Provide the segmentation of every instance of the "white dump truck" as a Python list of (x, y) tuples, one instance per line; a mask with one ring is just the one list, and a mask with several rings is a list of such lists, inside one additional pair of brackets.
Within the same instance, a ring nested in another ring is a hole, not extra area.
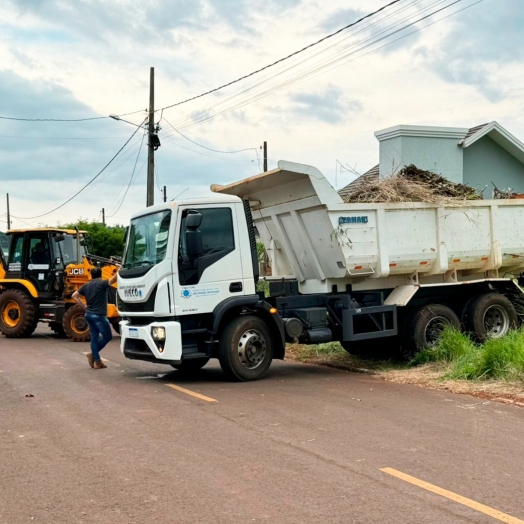
[[(250, 380), (262, 378), (274, 358), (283, 360), (287, 340), (310, 344), (339, 341), (348, 352), (375, 354), (387, 348), (400, 348), (407, 357), (435, 343), (446, 324), (467, 330), (480, 341), (505, 334), (518, 323), (522, 292), (517, 282), (524, 267), (524, 203), (520, 200), (481, 200), (440, 206), (422, 203), (345, 204), (320, 171), (310, 166), (281, 161), (277, 169), (225, 186), (211, 186), (214, 197), (166, 203), (148, 208), (132, 216), (128, 231), (122, 270), (118, 278), (118, 309), (121, 316), (121, 351), (128, 358), (168, 364), (187, 372), (201, 368), (212, 358), (218, 358), (225, 374), (233, 380)], [(269, 283), (269, 297), (255, 290), (260, 277), (256, 235), (265, 246), (271, 276), (263, 276)]]

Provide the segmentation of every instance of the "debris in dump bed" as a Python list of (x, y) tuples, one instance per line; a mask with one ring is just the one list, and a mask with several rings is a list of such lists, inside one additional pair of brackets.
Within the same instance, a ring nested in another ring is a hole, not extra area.
[(494, 187), (493, 194), (493, 198), (496, 199), (524, 199), (524, 193), (516, 193), (510, 188), (505, 189), (501, 190), (492, 182), (492, 184)]
[(412, 164), (405, 167), (396, 174), (385, 178), (374, 177), (363, 180), (358, 179), (359, 183), (353, 191), (349, 191), (343, 198), (346, 203), (377, 203), (400, 202), (421, 202), (443, 204), (456, 204), (461, 201), (474, 200), (479, 200), (483, 197), (476, 189), (464, 184), (453, 183), (440, 175), (429, 171), (421, 170)]

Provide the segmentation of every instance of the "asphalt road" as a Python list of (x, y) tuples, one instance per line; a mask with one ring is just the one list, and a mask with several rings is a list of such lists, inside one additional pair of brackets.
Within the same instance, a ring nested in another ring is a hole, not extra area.
[(193, 379), (166, 367), (127, 360), (120, 355), (117, 338), (103, 352), (109, 369), (91, 370), (83, 353), (89, 346), (53, 338), (44, 326), (29, 340), (0, 339), (0, 523), (231, 523), (254, 522), (289, 523), (524, 523), (523, 466), (524, 409), (415, 387), (392, 384), (371, 377), (294, 363), (274, 363), (267, 378), (256, 383), (226, 383), (218, 365), (212, 362)]

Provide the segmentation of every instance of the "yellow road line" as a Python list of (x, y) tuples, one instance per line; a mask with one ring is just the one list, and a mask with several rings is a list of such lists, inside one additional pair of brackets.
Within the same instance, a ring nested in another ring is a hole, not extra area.
[(512, 516), (462, 496), (401, 472), (392, 468), (380, 468), (381, 471), (426, 490), (434, 493), (487, 515), (507, 524), (524, 524), (524, 521)]
[(218, 402), (217, 400), (200, 394), (192, 391), (173, 384), (165, 384), (166, 386), (181, 392), (199, 399), (202, 400), (209, 402)]

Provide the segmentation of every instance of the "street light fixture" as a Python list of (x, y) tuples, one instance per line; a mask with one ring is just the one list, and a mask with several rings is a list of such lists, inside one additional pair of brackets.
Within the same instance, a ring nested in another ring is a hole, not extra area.
[(121, 118), (117, 115), (110, 114), (109, 117), (117, 121), (122, 121), (139, 128), (144, 128), (144, 125), (138, 125)]

